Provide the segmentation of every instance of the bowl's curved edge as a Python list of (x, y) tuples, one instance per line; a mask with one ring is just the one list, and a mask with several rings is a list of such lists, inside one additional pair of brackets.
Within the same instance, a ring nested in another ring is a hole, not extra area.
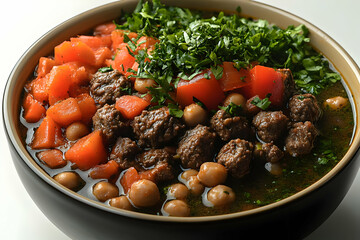
[[(357, 149), (358, 149), (360, 140), (357, 137), (353, 143), (356, 146), (352, 148), (352, 151), (346, 154), (347, 161), (341, 161), (341, 164), (337, 166), (324, 177), (323, 176), (324, 181), (315, 183), (310, 187), (288, 198), (272, 204), (252, 210), (220, 216), (211, 217), (171, 218), (159, 216), (154, 216), (138, 213), (130, 213), (126, 211), (117, 210), (94, 201), (86, 199), (79, 195), (66, 189), (47, 176), (43, 170), (33, 161), (25, 161), (28, 166), (35, 172), (46, 182), (59, 191), (82, 202), (87, 203), (95, 207), (117, 214), (150, 220), (161, 221), (201, 222), (206, 221), (215, 221), (221, 219), (228, 219), (242, 217), (269, 210), (279, 207), (284, 204), (300, 198), (324, 184), (341, 170), (345, 165), (349, 163), (351, 156), (355, 155)], [(10, 82), (11, 79), (15, 78), (15, 73), (26, 61), (26, 57), (30, 50), (34, 51), (34, 46), (39, 46), (40, 41), (44, 41), (44, 37), (42, 37), (36, 42), (24, 53), (15, 66), (8, 79), (5, 88), (3, 98), (3, 120), (5, 131), (9, 138), (12, 145), (16, 150), (22, 159), (29, 159), (29, 155), (27, 154), (25, 148), (20, 149), (17, 145), (21, 142), (19, 138), (17, 140), (13, 133), (17, 131), (11, 122), (11, 117), (8, 113), (15, 104), (8, 101), (10, 88), (13, 87)], [(360, 77), (360, 71), (354, 60), (350, 56), (341, 46), (320, 30), (308, 22), (308, 26), (311, 26), (329, 39), (329, 41), (333, 43), (345, 59), (350, 62), (351, 67), (359, 80)], [(72, 18), (56, 27), (43, 36), (49, 36), (48, 34), (51, 33), (55, 35), (54, 31), (67, 26), (73, 22), (101, 8), (95, 8)], [(120, 3), (115, 2), (102, 6), (103, 11), (115, 7), (119, 7), (119, 4), (135, 4), (135, 1), (128, 0), (130, 1), (123, 1)], [(245, 1), (241, 1), (241, 4), (248, 4), (252, 6), (266, 6), (265, 4)], [(286, 13), (297, 20), (306, 21), (290, 13)], [(281, 11), (283, 15), (286, 12), (279, 9), (276, 11)], [(225, 1), (226, 4), (232, 1)], [(358, 136), (357, 131), (354, 135)], [(173, 3), (176, 1), (168, 1)], [(356, 112), (358, 112), (357, 106), (356, 108)]]

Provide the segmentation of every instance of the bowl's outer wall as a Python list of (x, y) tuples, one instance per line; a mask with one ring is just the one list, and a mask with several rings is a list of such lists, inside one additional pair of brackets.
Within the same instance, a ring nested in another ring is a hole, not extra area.
[[(329, 216), (344, 197), (352, 182), (359, 166), (358, 154), (331, 180), (320, 184), (318, 189), (310, 194), (305, 195), (288, 204), (254, 215), (237, 217), (219, 221), (195, 222), (181, 222), (160, 220), (156, 221), (128, 217), (132, 214), (114, 214), (78, 200), (46, 176), (45, 172), (34, 162), (21, 144), (18, 125), (19, 107), (19, 97), (26, 79), (31, 75), (39, 57), (50, 54), (54, 46), (74, 35), (85, 32), (97, 24), (115, 18), (120, 13), (119, 9), (130, 10), (136, 5), (136, 0), (125, 0), (99, 8), (95, 11), (89, 11), (61, 25), (41, 39), (30, 49), (20, 61), (12, 74), (12, 81), (8, 82), (9, 95), (4, 95), (4, 104), (8, 104), (5, 109), (9, 109), (3, 116), (14, 163), (24, 185), (35, 202), (48, 218), (66, 234), (75, 239), (110, 239), (115, 237), (125, 239), (170, 237), (176, 239), (185, 238), (192, 239), (206, 236), (211, 239), (222, 239), (233, 235), (242, 236), (251, 234), (252, 236), (264, 234), (268, 239), (270, 234), (276, 234), (276, 238), (292, 239), (305, 236), (311, 232)], [(336, 48), (332, 48), (328, 37), (315, 28), (311, 28), (313, 44), (329, 58), (351, 84), (356, 89), (360, 89), (358, 79), (359, 75), (358, 69), (354, 70), (354, 66), (345, 62), (353, 61), (342, 52), (340, 56)], [(282, 11), (257, 3), (246, 1), (223, 0), (220, 7), (225, 10), (233, 10), (240, 4), (244, 12), (250, 15), (267, 19), (281, 26), (292, 24), (297, 25), (301, 22), (298, 18), (289, 17)], [(167, 3), (204, 9), (204, 1), (207, 9), (215, 9), (219, 7), (219, 0), (197, 1), (184, 0), (180, 1), (171, 0)], [(360, 102), (358, 94), (353, 96), (357, 107)], [(354, 140), (358, 147), (358, 138)], [(9, 120), (13, 124), (5, 124)]]
[(133, 239), (142, 239), (155, 240), (168, 238), (176, 240), (193, 239), (219, 239), (251, 237), (253, 239), (302, 239), (316, 229), (338, 206), (350, 187), (356, 174), (360, 164), (358, 151), (351, 162), (333, 178), (310, 195), (292, 202), (284, 206), (253, 216), (248, 216), (219, 221), (207, 222), (166, 222), (145, 220), (114, 214), (95, 208), (66, 195), (51, 186), (44, 181), (27, 166), (15, 150), (13, 145), (9, 145), (16, 169), (28, 193), (40, 209), (55, 225), (72, 239)]

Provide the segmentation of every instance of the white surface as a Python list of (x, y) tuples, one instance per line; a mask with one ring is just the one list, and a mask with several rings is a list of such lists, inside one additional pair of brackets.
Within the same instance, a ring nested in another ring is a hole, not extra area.
[[(28, 47), (42, 35), (58, 24), (75, 15), (92, 8), (113, 1), (107, 0), (63, 0), (59, 1), (43, 0), (14, 0), (10, 1), (0, 1), (0, 20), (1, 24), (0, 33), (0, 75), (1, 99), (6, 80), (16, 62)], [(0, 164), (0, 181), (1, 185), (0, 198), (0, 239), (6, 240), (11, 239), (63, 240), (70, 239), (57, 229), (42, 213), (31, 200), (21, 183), (12, 163), (2, 126), (0, 132), (1, 143), (0, 148), (1, 157)], [(326, 32), (346, 49), (358, 64), (360, 64), (360, 31), (359, 27), (360, 19), (360, 1), (346, 0), (260, 0), (298, 15), (319, 27)], [(322, 239), (334, 239), (351, 240), (360, 239), (360, 172), (359, 172), (351, 189), (339, 207), (325, 223), (307, 238), (307, 240)]]

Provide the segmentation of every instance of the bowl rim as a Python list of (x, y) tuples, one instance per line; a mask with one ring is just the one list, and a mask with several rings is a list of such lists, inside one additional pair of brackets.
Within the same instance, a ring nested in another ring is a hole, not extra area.
[[(199, 222), (209, 222), (223, 220), (230, 220), (234, 218), (241, 218), (273, 210), (299, 200), (324, 185), (328, 182), (352, 161), (352, 159), (358, 150), (360, 145), (360, 139), (354, 137), (358, 135), (359, 130), (356, 124), (359, 112), (355, 103), (351, 89), (346, 85), (348, 95), (352, 102), (354, 121), (354, 129), (350, 147), (343, 158), (326, 174), (321, 178), (306, 188), (286, 198), (276, 202), (249, 210), (221, 215), (190, 217), (171, 217), (155, 215), (120, 209), (109, 206), (97, 201), (90, 199), (68, 189), (58, 183), (52, 178), (33, 160), (29, 154), (18, 146), (18, 139), (16, 139), (16, 134), (12, 131), (13, 125), (10, 121), (10, 104), (6, 99), (8, 99), (11, 91), (10, 85), (15, 79), (16, 72), (20, 70), (22, 65), (26, 65), (26, 58), (33, 48), (47, 41), (49, 34), (71, 27), (72, 24), (90, 14), (95, 14), (109, 8), (116, 7), (120, 8), (120, 6), (131, 2), (136, 2), (133, 0), (125, 0), (105, 4), (83, 12), (59, 24), (44, 34), (25, 51), (13, 68), (6, 82), (3, 94), (2, 112), (4, 129), (9, 142), (17, 154), (35, 174), (52, 187), (66, 195), (82, 203), (98, 209), (118, 215), (145, 220), (165, 222), (188, 222), (192, 223)], [(286, 17), (294, 19), (305, 24), (310, 31), (315, 30), (323, 35), (327, 41), (330, 41), (336, 51), (342, 54), (350, 66), (357, 79), (360, 80), (360, 68), (344, 48), (339, 45), (336, 41), (320, 29), (311, 23), (296, 15), (289, 12), (265, 3), (246, 0), (238, 0), (240, 4), (250, 2), (256, 6), (260, 6), (274, 12), (280, 13)]]

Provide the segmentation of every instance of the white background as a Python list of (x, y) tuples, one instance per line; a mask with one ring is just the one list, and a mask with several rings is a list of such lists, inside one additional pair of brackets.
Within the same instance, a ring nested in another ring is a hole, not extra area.
[[(16, 0), (8, 1), (0, 0), (0, 81), (1, 99), (5, 83), (13, 66), (28, 47), (42, 35), (58, 24), (84, 11), (112, 1), (108, 0), (63, 0), (59, 1), (49, 0)], [(69, 239), (50, 222), (34, 204), (21, 183), (12, 163), (3, 128), (0, 128), (0, 239), (5, 240), (11, 239), (64, 240)], [(260, 0), (295, 14), (307, 20), (322, 29), (343, 46), (359, 65), (360, 63), (360, 12), (360, 1), (348, 0)], [(330, 240), (334, 239), (351, 240), (360, 239), (360, 171), (351, 189), (341, 204), (327, 221), (307, 238), (307, 240), (322, 239)]]

